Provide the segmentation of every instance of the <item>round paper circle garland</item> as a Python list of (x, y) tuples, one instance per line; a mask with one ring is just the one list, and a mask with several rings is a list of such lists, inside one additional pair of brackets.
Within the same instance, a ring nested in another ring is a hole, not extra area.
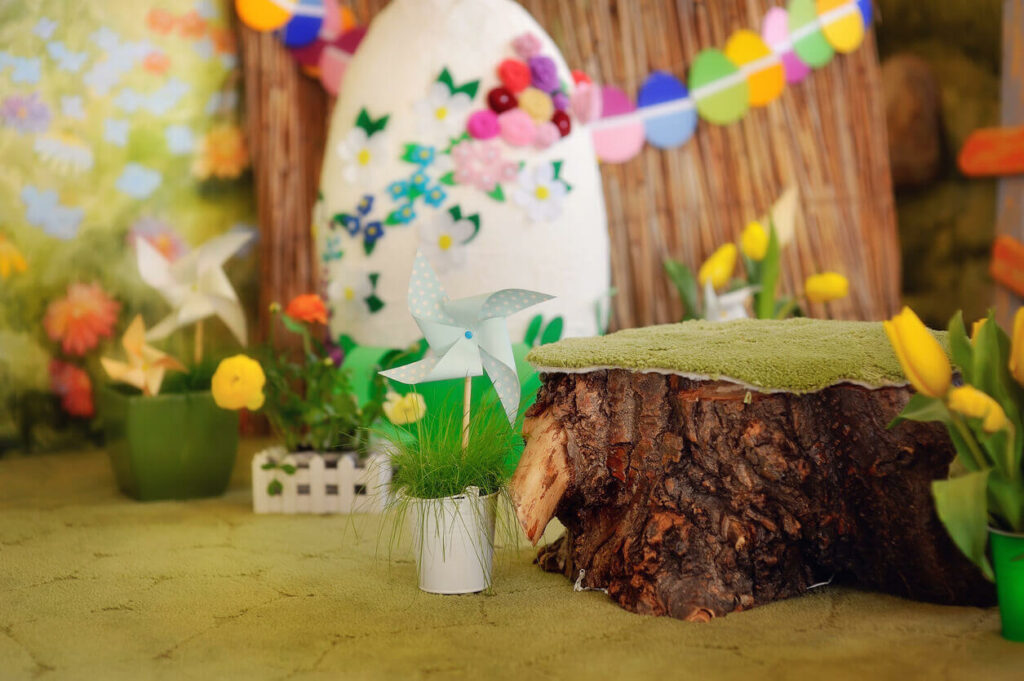
[(786, 83), (800, 82), (813, 69), (826, 65), (837, 52), (845, 54), (853, 51), (861, 44), (872, 17), (871, 0), (790, 0), (788, 9), (772, 8), (765, 14), (760, 35), (746, 28), (733, 33), (723, 50), (708, 48), (697, 54), (690, 68), (687, 88), (671, 74), (656, 72), (645, 80), (638, 93), (639, 108), (635, 108), (622, 90), (609, 86), (602, 88), (600, 118), (586, 123), (593, 136), (596, 153), (601, 161), (613, 163), (626, 161), (639, 153), (645, 141), (658, 148), (671, 148), (684, 144), (694, 133), (697, 115), (712, 123), (723, 125), (740, 120), (749, 108), (766, 106), (780, 96)]
[(294, 7), (293, 15), (281, 30), (280, 38), (283, 44), (288, 47), (301, 47), (313, 42), (317, 39), (324, 23), (325, 11), (325, 0), (300, 0)]

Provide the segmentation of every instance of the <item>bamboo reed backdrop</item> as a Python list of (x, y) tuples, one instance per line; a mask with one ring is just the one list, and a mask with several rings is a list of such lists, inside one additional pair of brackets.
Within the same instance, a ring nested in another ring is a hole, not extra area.
[[(661, 265), (670, 256), (695, 267), (720, 244), (736, 238), (747, 222), (764, 214), (788, 186), (796, 185), (801, 196), (794, 240), (783, 254), (782, 289), (798, 293), (806, 276), (822, 270), (836, 270), (851, 279), (850, 297), (825, 306), (811, 305), (812, 315), (852, 319), (880, 319), (896, 311), (899, 303), (900, 263), (878, 62), (872, 31), (853, 54), (839, 55), (763, 109), (752, 109), (741, 121), (723, 128), (700, 121), (695, 137), (679, 148), (663, 151), (649, 146), (625, 164), (601, 164), (612, 251), (614, 328), (625, 328), (679, 320), (683, 308)], [(330, 104), (308, 91), (320, 85), (302, 77), (276, 38), (241, 27), (250, 137), (253, 152), (263, 241), (264, 300), (280, 300), (315, 285), (309, 228)], [(571, 68), (582, 68), (598, 82), (619, 86), (632, 96), (652, 70), (665, 70), (685, 80), (694, 56), (705, 47), (722, 47), (733, 32), (744, 27), (758, 32), (765, 10), (780, 3), (764, 0), (520, 0), (558, 44)], [(352, 7), (361, 22), (369, 21), (387, 0), (355, 0)]]

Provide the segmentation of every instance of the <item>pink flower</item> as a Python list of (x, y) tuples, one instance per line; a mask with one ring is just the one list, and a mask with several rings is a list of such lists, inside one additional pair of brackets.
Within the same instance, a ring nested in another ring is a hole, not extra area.
[(499, 145), (494, 141), (482, 141), (470, 140), (458, 145), (450, 152), (455, 164), (454, 178), (457, 183), (471, 185), (487, 193), (492, 192), (499, 183), (514, 180), (517, 175), (517, 164), (502, 158)]
[(53, 359), (49, 363), (50, 384), (52, 392), (60, 397), (62, 407), (69, 415), (88, 418), (94, 415), (94, 408), (91, 379), (84, 370), (72, 364)]
[(36, 92), (26, 95), (17, 94), (6, 97), (0, 105), (0, 116), (5, 124), (10, 126), (22, 133), (36, 133), (45, 131), (48, 127), (51, 119), (51, 111)]
[(527, 32), (522, 34), (513, 40), (513, 49), (520, 58), (526, 60), (539, 54), (542, 48), (541, 40), (535, 34)]
[(517, 108), (506, 111), (498, 116), (502, 139), (511, 146), (526, 146), (532, 143), (534, 139), (536, 126), (531, 116), (521, 109)]
[(549, 121), (537, 126), (534, 142), (534, 146), (539, 149), (546, 149), (555, 143), (561, 138), (561, 134), (557, 125)]
[(602, 113), (603, 104), (601, 88), (589, 83), (580, 83), (572, 95), (570, 105), (571, 111), (580, 122), (584, 124), (599, 119)]
[(474, 112), (469, 118), (467, 122), (467, 130), (471, 137), (481, 140), (486, 140), (496, 137), (500, 132), (500, 127), (497, 114), (488, 109)]

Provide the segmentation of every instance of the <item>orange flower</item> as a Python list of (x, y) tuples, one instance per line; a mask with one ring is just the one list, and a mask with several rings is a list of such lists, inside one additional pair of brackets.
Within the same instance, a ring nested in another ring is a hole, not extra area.
[(43, 324), (50, 339), (54, 341), (61, 341), (64, 353), (81, 356), (98, 344), (100, 337), (111, 337), (120, 307), (119, 303), (109, 297), (98, 283), (89, 284), (75, 283), (68, 286), (66, 297), (50, 303), (43, 319)]
[(243, 133), (238, 126), (230, 124), (221, 124), (215, 126), (208, 131), (202, 142), (200, 151), (193, 165), (193, 173), (200, 179), (206, 180), (212, 176), (222, 179), (232, 179), (238, 177), (249, 164), (249, 156)]
[(179, 25), (179, 31), (182, 36), (189, 38), (200, 38), (205, 34), (207, 27), (207, 22), (197, 11), (193, 10), (181, 17)]
[(61, 406), (69, 415), (88, 418), (94, 415), (94, 408), (91, 379), (84, 370), (72, 364), (56, 360), (50, 360), (49, 369), (51, 390), (61, 398)]
[(217, 52), (220, 54), (233, 54), (236, 50), (236, 45), (233, 31), (227, 28), (211, 26), (209, 30), (209, 34)]
[(147, 25), (151, 31), (160, 34), (167, 34), (173, 29), (175, 22), (175, 17), (169, 10), (154, 8), (149, 11), (146, 18)]
[(143, 62), (143, 67), (148, 71), (155, 74), (162, 74), (166, 72), (170, 65), (170, 60), (164, 52), (155, 51), (148, 53)]
[(327, 311), (324, 301), (316, 294), (307, 294), (297, 296), (289, 303), (284, 313), (294, 319), (309, 323), (314, 323), (327, 324)]

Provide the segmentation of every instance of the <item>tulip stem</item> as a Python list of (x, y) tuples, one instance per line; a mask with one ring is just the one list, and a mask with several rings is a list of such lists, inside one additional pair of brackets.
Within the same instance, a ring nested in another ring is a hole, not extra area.
[[(970, 454), (968, 460), (964, 463), (972, 470), (981, 470), (988, 467), (986, 459), (977, 442), (973, 434), (963, 421), (961, 417), (954, 413), (951, 413), (951, 420), (954, 425), (967, 446)], [(959, 453), (963, 455), (964, 451)]]
[(463, 416), (462, 441), (462, 446), (464, 455), (468, 448), (469, 442), (471, 390), (472, 386), (472, 376), (466, 376), (464, 380), (464, 393)]

